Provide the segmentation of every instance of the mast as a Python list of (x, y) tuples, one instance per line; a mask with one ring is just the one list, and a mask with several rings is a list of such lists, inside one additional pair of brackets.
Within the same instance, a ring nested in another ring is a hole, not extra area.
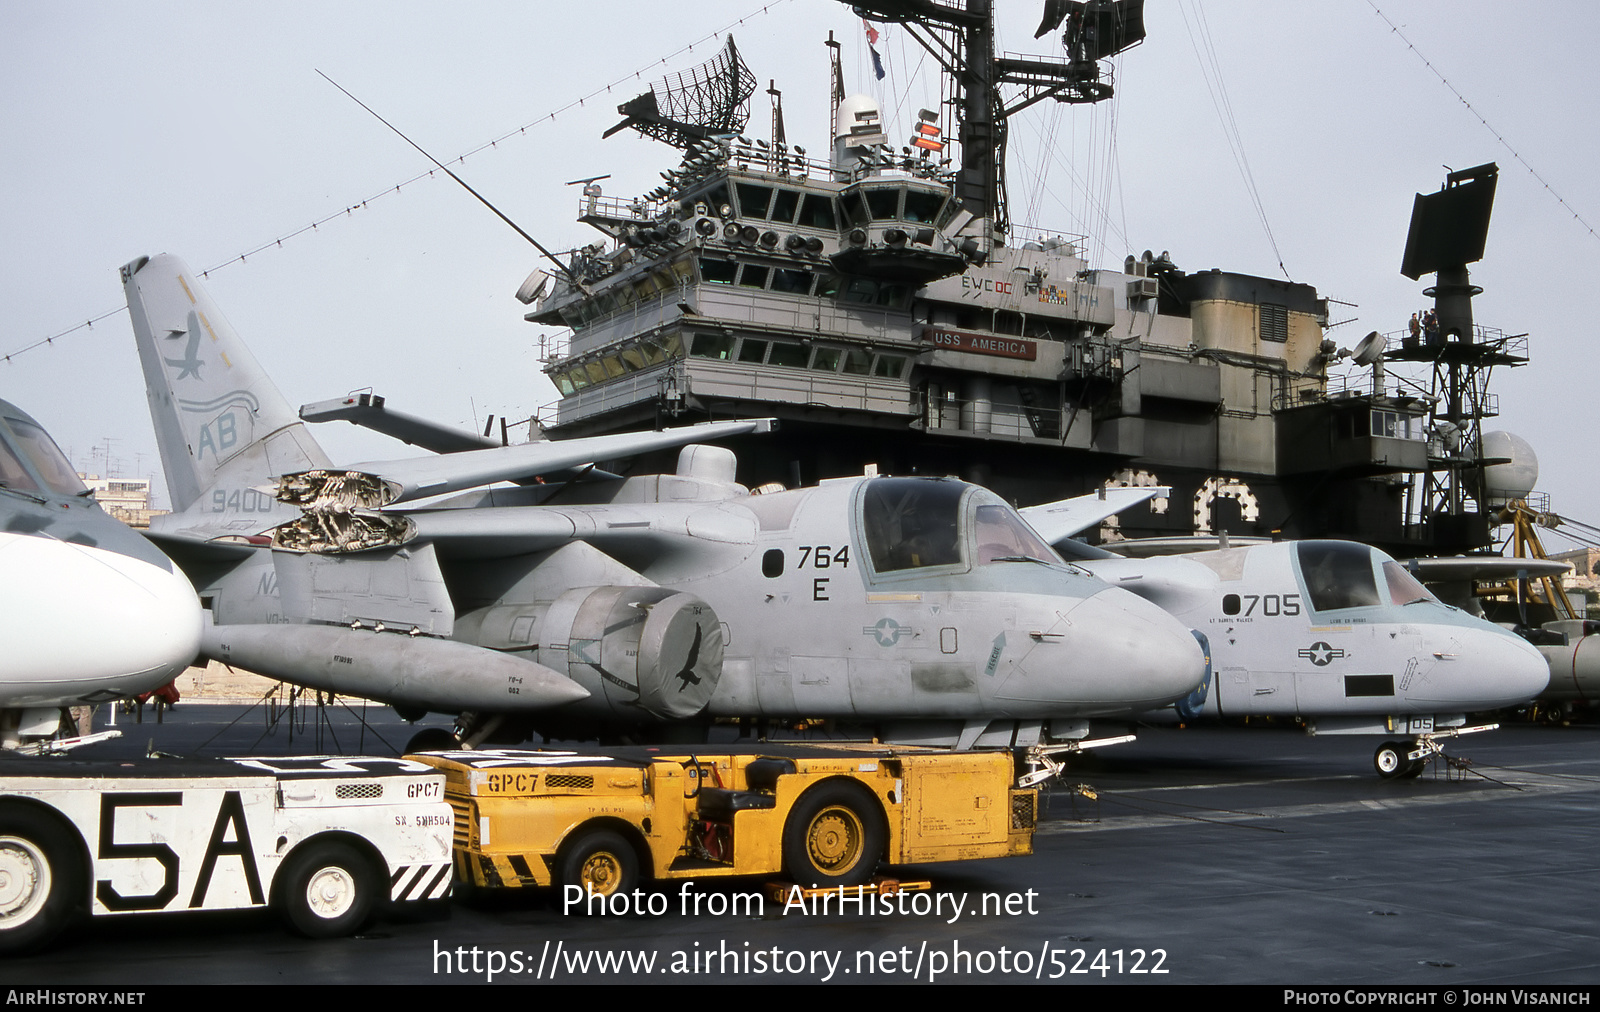
[[(954, 103), (960, 114), (961, 163), (954, 190), (968, 212), (989, 222), (992, 242), (1003, 244), (1011, 228), (1006, 206), (1005, 146), (1009, 117), (1045, 98), (1075, 104), (1099, 102), (1113, 96), (1111, 69), (1100, 62), (1144, 41), (1143, 0), (1047, 0), (1045, 15), (1034, 37), (1039, 38), (1066, 23), (1061, 42), (1067, 53), (1067, 60), (995, 56), (992, 0), (872, 0), (851, 4), (855, 12), (870, 20), (897, 23), (939, 63), (953, 84)], [(1020, 92), (1008, 100), (1001, 86), (1015, 86)]]

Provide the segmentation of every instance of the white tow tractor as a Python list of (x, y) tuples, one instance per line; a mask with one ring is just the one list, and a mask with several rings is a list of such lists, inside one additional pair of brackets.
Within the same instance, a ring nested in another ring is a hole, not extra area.
[(311, 757), (90, 762), (22, 758), (0, 759), (0, 953), (42, 947), (79, 916), (247, 908), (271, 905), (298, 931), (313, 938), (353, 934), (385, 902), (443, 899), (450, 893), (453, 816), (443, 792), (444, 776), (422, 763), (400, 758)]

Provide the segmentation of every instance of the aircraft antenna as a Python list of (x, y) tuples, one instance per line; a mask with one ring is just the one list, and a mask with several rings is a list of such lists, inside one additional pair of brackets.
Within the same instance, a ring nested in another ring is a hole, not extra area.
[(573, 287), (588, 295), (588, 289), (544, 246), (430, 153), (424, 149), (378, 113), (319, 69), (317, 73), (426, 157), (532, 245), (546, 258), (552, 262)]

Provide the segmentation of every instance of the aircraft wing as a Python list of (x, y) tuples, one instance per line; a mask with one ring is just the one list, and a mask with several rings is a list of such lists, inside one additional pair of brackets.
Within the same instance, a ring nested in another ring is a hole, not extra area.
[(1026, 508), (1019, 511), (1024, 518), (1045, 540), (1053, 544), (1063, 541), (1133, 506), (1157, 497), (1165, 498), (1170, 493), (1170, 486), (1147, 486), (1102, 489), (1095, 494)]
[(1459, 557), (1414, 559), (1404, 562), (1405, 567), (1422, 581), (1439, 582), (1463, 582), (1473, 580), (1533, 579), (1564, 574), (1572, 570), (1571, 564), (1551, 560), (1495, 556)]
[[(337, 478), (343, 494), (354, 498), (351, 505), (373, 507), (401, 503), (504, 481), (525, 479), (597, 461), (745, 434), (772, 431), (776, 425), (774, 418), (705, 423), (663, 430), (543, 441), (392, 461), (363, 462), (337, 472), (305, 472), (280, 479), (280, 500), (307, 503), (323, 493), (331, 478)], [(285, 499), (286, 493), (300, 497)], [(354, 480), (347, 472), (358, 473)]]
[(629, 548), (649, 554), (690, 540), (733, 545), (753, 543), (758, 533), (752, 521), (711, 508), (712, 504), (697, 502), (674, 504), (645, 504), (594, 509), (578, 507), (504, 507), (410, 511), (404, 515), (414, 527), (416, 541), (433, 544), (443, 558), (499, 557), (551, 549), (579, 539), (602, 548)]

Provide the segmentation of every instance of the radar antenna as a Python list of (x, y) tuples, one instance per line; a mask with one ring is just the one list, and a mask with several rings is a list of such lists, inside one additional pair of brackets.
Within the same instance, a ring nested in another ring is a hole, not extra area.
[(688, 71), (665, 78), (649, 91), (619, 106), (617, 111), (627, 118), (602, 134), (605, 139), (629, 126), (645, 135), (681, 149), (687, 149), (696, 141), (716, 136), (742, 133), (750, 115), (750, 100), (757, 85), (756, 79), (737, 52), (733, 37), (729, 35), (725, 49), (714, 58)]

